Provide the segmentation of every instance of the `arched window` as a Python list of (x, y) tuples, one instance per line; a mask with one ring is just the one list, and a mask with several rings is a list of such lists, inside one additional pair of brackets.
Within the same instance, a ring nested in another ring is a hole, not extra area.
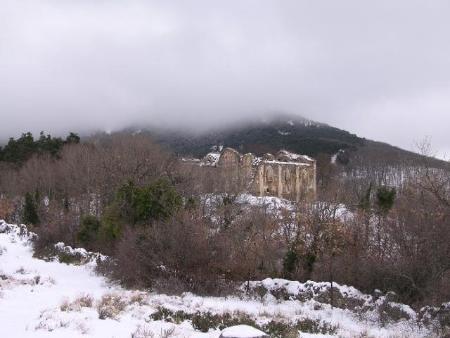
[(290, 186), (291, 174), (289, 169), (287, 168), (285, 168), (283, 172), (283, 181), (284, 192), (286, 193), (290, 193)]
[(287, 184), (290, 181), (291, 177), (290, 171), (287, 167), (284, 171), (284, 179)]
[(273, 182), (274, 178), (274, 173), (273, 168), (269, 166), (268, 168), (267, 166), (266, 173), (266, 181), (269, 182)]

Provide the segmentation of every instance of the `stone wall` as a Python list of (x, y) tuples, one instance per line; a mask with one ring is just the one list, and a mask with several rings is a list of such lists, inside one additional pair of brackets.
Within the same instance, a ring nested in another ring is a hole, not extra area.
[(316, 161), (306, 156), (295, 154), (282, 150), (275, 155), (267, 154), (260, 158), (250, 153), (243, 155), (231, 148), (225, 148), (219, 153), (211, 153), (206, 155), (203, 160), (192, 162), (201, 167), (204, 171), (213, 175), (215, 180), (214, 191), (219, 191), (236, 193), (241, 192), (248, 192), (260, 196), (275, 196), (295, 201), (315, 199), (316, 193)]
[(252, 193), (262, 196), (275, 196), (295, 201), (305, 200), (310, 200), (314, 199), (316, 194), (315, 173), (315, 163), (311, 165), (299, 163), (285, 163), (273, 161), (271, 162), (263, 162), (258, 165), (256, 178), (253, 185)]

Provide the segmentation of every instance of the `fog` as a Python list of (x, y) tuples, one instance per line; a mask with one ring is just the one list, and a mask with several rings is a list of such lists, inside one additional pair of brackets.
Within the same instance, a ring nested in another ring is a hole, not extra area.
[(384, 0), (369, 2), (357, 0), (213, 1), (27, 0), (0, 0), (0, 140), (26, 131), (60, 133), (71, 131), (115, 130), (131, 125), (154, 125), (199, 130), (225, 125), (244, 119), (257, 119), (270, 111), (281, 111), (299, 115), (345, 129), (364, 137), (387, 142), (411, 150), (416, 142), (428, 136), (439, 156), (450, 155), (450, 42), (450, 2), (446, 0), (421, 1), (409, 0)]

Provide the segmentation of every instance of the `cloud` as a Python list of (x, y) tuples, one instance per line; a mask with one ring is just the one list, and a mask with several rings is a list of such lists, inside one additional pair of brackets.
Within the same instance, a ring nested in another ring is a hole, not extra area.
[(450, 46), (447, 42), (450, 25), (448, 18), (450, 3), (445, 0), (429, 2), (411, 0), (363, 2), (357, 0), (329, 1), (200, 1), (38, 0), (0, 0), (0, 135), (15, 135), (26, 130), (60, 132), (72, 130), (117, 129), (132, 123), (148, 123), (202, 129), (236, 121), (244, 116), (257, 118), (262, 113), (276, 110), (287, 111), (341, 127), (365, 136), (411, 149), (414, 140), (430, 135), (438, 150), (450, 148), (447, 132), (443, 126), (450, 125)]

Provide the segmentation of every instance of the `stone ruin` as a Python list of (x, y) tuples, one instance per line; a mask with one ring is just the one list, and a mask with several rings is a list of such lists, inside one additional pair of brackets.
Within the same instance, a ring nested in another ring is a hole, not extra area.
[(258, 157), (251, 153), (243, 154), (231, 148), (225, 148), (207, 154), (203, 159), (184, 159), (184, 163), (189, 163), (201, 168), (201, 171), (208, 172), (214, 179), (216, 187), (220, 181), (221, 188), (216, 190), (240, 192), (247, 192), (259, 196), (274, 196), (294, 201), (306, 200), (310, 201), (315, 199), (316, 195), (316, 161), (308, 156), (296, 154), (285, 150), (278, 151), (275, 155), (268, 153), (264, 154), (262, 157)]

